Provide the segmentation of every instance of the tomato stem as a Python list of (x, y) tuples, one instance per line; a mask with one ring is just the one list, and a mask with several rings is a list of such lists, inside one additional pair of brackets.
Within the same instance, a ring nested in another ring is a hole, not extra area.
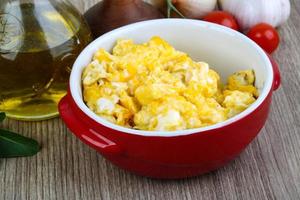
[(171, 16), (171, 11), (173, 11), (179, 15), (180, 17), (185, 18), (187, 18), (179, 11), (178, 10), (174, 5), (172, 2), (172, 0), (166, 0), (167, 4), (167, 17), (170, 18)]

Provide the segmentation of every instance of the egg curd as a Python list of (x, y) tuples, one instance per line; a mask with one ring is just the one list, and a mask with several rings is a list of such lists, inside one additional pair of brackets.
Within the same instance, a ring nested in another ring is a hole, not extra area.
[(255, 76), (253, 70), (247, 70), (238, 72), (232, 75), (228, 79), (228, 84), (224, 86), (221, 84), (219, 75), (209, 67), (207, 63), (194, 61), (185, 53), (176, 50), (164, 40), (159, 37), (152, 37), (149, 42), (142, 44), (136, 44), (131, 40), (118, 40), (111, 54), (103, 49), (101, 49), (96, 52), (92, 61), (84, 70), (82, 77), (83, 93), (84, 100), (89, 108), (98, 115), (109, 121), (118, 125), (140, 130), (159, 131), (168, 131), (188, 129), (202, 127), (212, 125), (223, 121), (234, 116), (243, 111), (253, 103), (258, 96), (258, 90), (254, 87)]

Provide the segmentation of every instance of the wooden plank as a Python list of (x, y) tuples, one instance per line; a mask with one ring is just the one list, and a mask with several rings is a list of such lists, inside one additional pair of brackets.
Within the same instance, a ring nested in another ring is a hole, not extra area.
[[(282, 86), (274, 95), (272, 108), (269, 119), (260, 134), (238, 158), (222, 169), (199, 177), (181, 180), (162, 181), (139, 177), (119, 169), (105, 160), (93, 150), (84, 145), (71, 134), (60, 119), (56, 119), (40, 122), (20, 122), (12, 120), (6, 120), (2, 127), (19, 132), (36, 139), (44, 146), (37, 156), (26, 158), (0, 159), (0, 199), (6, 200), (17, 199), (88, 199), (149, 199), (153, 200), (166, 199), (182, 200), (199, 199), (226, 199), (230, 200), (251, 199), (300, 199), (300, 100), (300, 55), (300, 0), (292, 0), (292, 16), (286, 25), (280, 28), (281, 42), (280, 49), (276, 52), (275, 57), (280, 66), (282, 77)], [(97, 0), (72, 0), (82, 11), (94, 4)]]

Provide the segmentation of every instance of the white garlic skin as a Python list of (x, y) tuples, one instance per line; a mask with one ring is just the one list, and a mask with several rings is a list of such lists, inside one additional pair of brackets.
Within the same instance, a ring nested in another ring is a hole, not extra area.
[[(216, 8), (217, 0), (172, 0), (173, 5), (186, 17), (189, 18), (200, 19), (210, 12), (214, 10)], [(159, 9), (164, 12), (166, 11), (167, 7), (167, 0), (144, 0), (147, 2), (151, 4)]]
[(174, 0), (172, 1), (174, 5), (185, 17), (190, 18), (199, 19), (203, 17), (210, 12), (214, 10), (216, 6), (217, 0)]
[(257, 24), (262, 22), (267, 23), (275, 27), (277, 27), (287, 21), (290, 15), (290, 11), (291, 7), (289, 0), (219, 0), (222, 9), (231, 13), (237, 19), (238, 23), (242, 30), (246, 30), (252, 27)]

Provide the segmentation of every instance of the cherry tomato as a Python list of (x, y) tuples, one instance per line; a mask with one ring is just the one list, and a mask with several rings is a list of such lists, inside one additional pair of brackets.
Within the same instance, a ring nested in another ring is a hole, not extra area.
[(206, 21), (222, 25), (228, 27), (232, 29), (237, 30), (239, 29), (238, 24), (234, 16), (229, 13), (225, 11), (215, 11), (211, 12), (204, 17), (203, 20)]
[(264, 23), (260, 23), (251, 28), (247, 34), (248, 37), (254, 41), (262, 48), (267, 52), (270, 54), (272, 53), (278, 48), (280, 39), (278, 34), (275, 28), (268, 24)]

